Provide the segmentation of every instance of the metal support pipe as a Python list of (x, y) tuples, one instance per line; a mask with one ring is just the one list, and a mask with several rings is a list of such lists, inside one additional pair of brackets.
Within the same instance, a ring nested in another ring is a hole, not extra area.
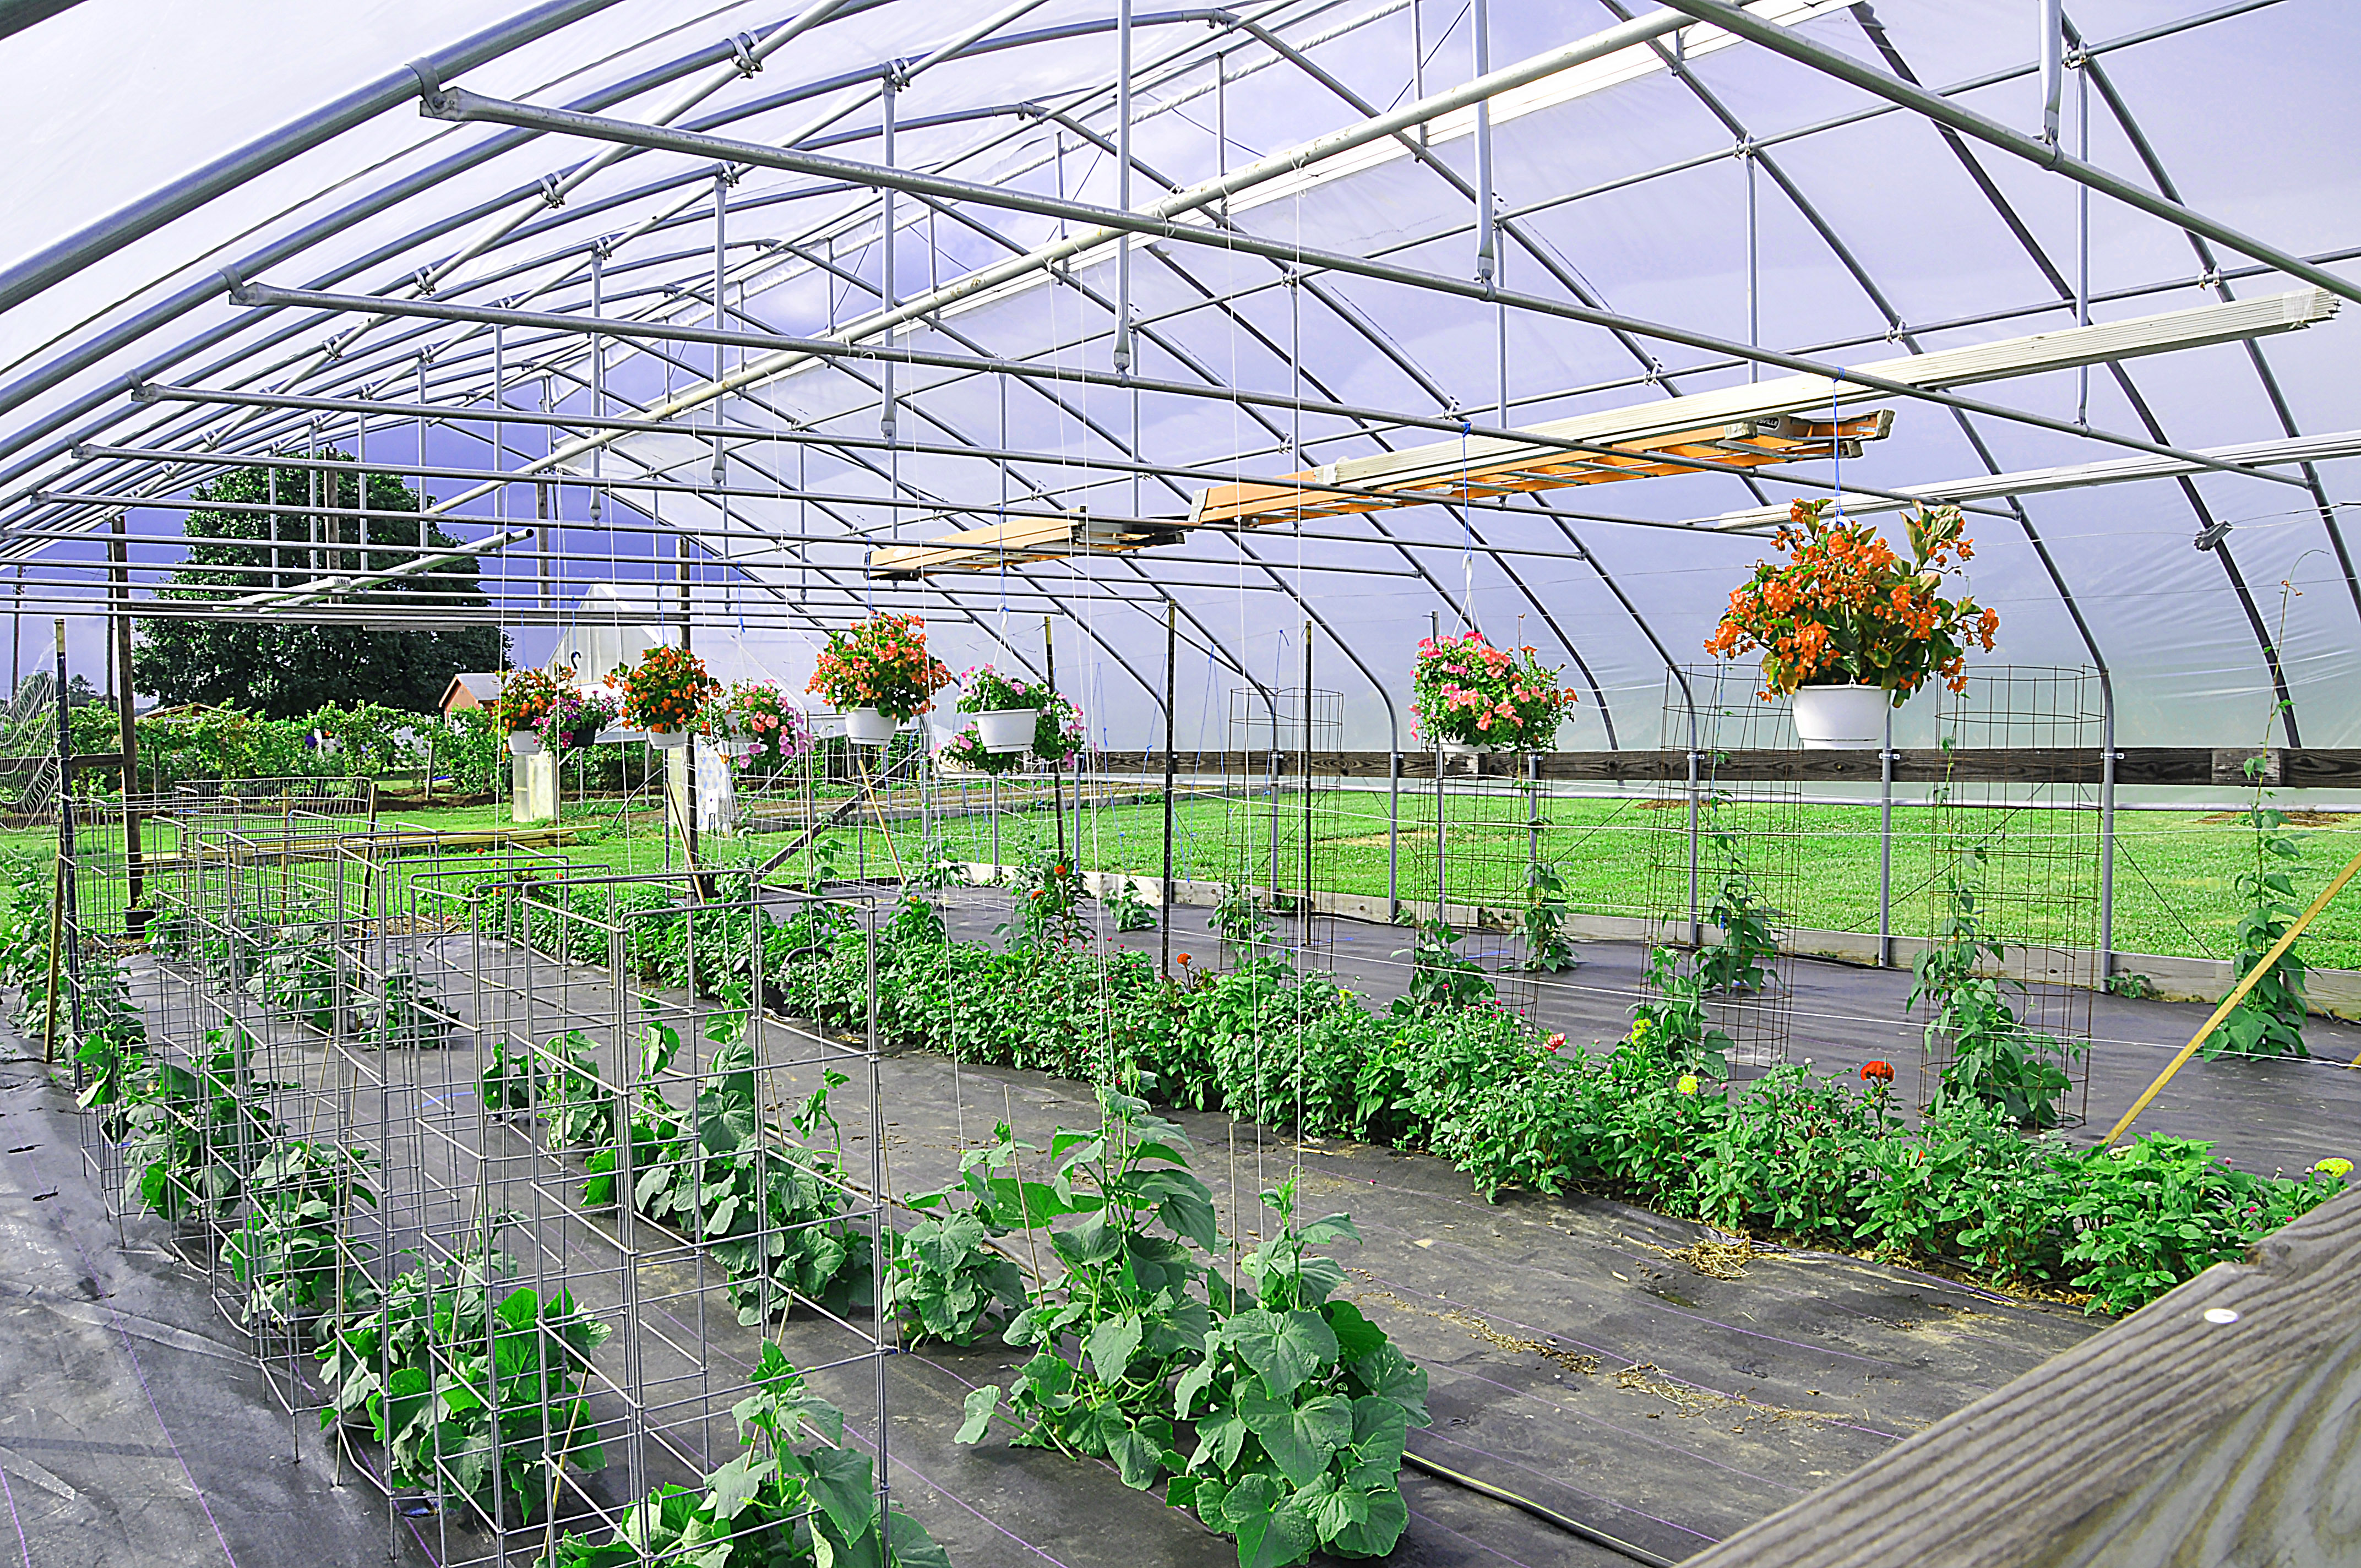
[(2064, 152), (2062, 147), (2026, 136), (1950, 101), (1813, 40), (1799, 30), (1772, 23), (1726, 0), (1664, 0), (1667, 5), (1884, 99), (2050, 171), (2057, 172), (2147, 214), (2351, 301), (2361, 302), (2361, 284), (2305, 261), (2299, 257)]
[(2117, 763), (2120, 754), (2116, 746), (2116, 708), (2111, 680), (2102, 672), (2103, 715), (2102, 776), (2100, 787), (2100, 884), (2099, 979), (2103, 986), (2114, 971), (2114, 892)]
[[(1478, 99), (1475, 104), (1477, 203), (1475, 279), (1488, 287), (1496, 279), (1498, 267), (1491, 126), (1488, 98)], [(1480, 80), (1489, 74), (1488, 0), (1473, 0), (1472, 27), (1475, 79)]]
[(2039, 35), (2037, 56), (2039, 62), (2042, 94), (2042, 141), (2054, 149), (2059, 143), (2059, 121), (2063, 80), (2063, 34), (2062, 0), (2037, 0)]
[(126, 528), (124, 513), (117, 512), (109, 553), (115, 564), (115, 610), (110, 630), (115, 652), (116, 691), (124, 814), (124, 841), (127, 886), (126, 916), (126, 934), (136, 939), (143, 934), (148, 913), (144, 906), (145, 879), (137, 782), (137, 757), (132, 669), (133, 641)]
[(424, 59), (388, 72), (369, 83), (257, 138), (0, 272), (0, 313), (241, 185), (434, 88), (445, 79), (466, 72), (608, 7), (615, 0), (557, 0), (505, 21)]
[(1166, 671), (1164, 711), (1165, 731), (1162, 826), (1163, 840), (1159, 926), (1161, 952), (1159, 972), (1169, 981), (1170, 974), (1174, 862), (1176, 740), (1177, 641), (1177, 605), (1166, 601)]
[[(896, 261), (897, 247), (895, 190), (890, 183), (881, 186), (881, 224), (882, 299), (885, 314), (891, 317), (898, 301)], [(895, 113), (898, 90), (895, 76), (889, 71), (883, 84), (882, 108), (883, 123), (882, 153), (885, 168), (896, 167)], [(880, 432), (886, 444), (892, 447), (896, 438), (895, 366), (890, 360), (881, 365)], [(715, 324), (721, 325), (718, 313)]]
[[(857, 329), (864, 335), (880, 334), (957, 299), (1034, 272), (1081, 250), (1105, 246), (1125, 231), (1466, 298), (1493, 301), (1524, 311), (1842, 382), (1865, 392), (1902, 397), (2252, 477), (2281, 478), (2180, 449), (1974, 399), (1544, 296), (1518, 293), (1397, 265), (1175, 220), (1178, 214), (1209, 204), (1224, 193), (1204, 183), (1133, 214), (1029, 192), (682, 132), (605, 117), (487, 98), (454, 88), (431, 101), (431, 115), (456, 122), (479, 121), (601, 139), (872, 185), (888, 183), (922, 197), (996, 207), (1089, 225), (1089, 228), (1007, 262), (980, 269), (922, 301), (873, 316)], [(744, 386), (774, 378), (800, 361), (794, 353), (770, 356), (741, 367), (725, 385), (689, 389), (658, 406), (657, 414), (678, 414)], [(1344, 137), (1357, 146), (1372, 126), (1391, 136), (1400, 111), (1308, 145), (1322, 149)], [(2287, 256), (2285, 265), (2313, 281), (2334, 276)], [(2361, 286), (2338, 280), (2330, 291), (2361, 300)], [(1491, 83), (1532, 66), (1530, 62), (1483, 79)], [(585, 439), (560, 453), (561, 459), (589, 444)], [(1309, 148), (1290, 168), (1313, 160)], [(2241, 251), (2260, 244), (2242, 237)]]
[[(1117, 115), (1116, 206), (1127, 214), (1132, 210), (1132, 0), (1118, 0), (1116, 102)], [(1117, 375), (1127, 376), (1134, 364), (1131, 320), (1132, 298), (1132, 236), (1126, 232), (1116, 239), (1117, 298), (1111, 359)], [(894, 302), (885, 302), (890, 312)]]
[(1878, 966), (1893, 967), (1893, 934), (1892, 930), (1894, 768), (1897, 757), (1893, 740), (1893, 708), (1889, 703), (1883, 713), (1880, 758), (1881, 765), (1880, 806), (1881, 815)]
[(1700, 856), (1701, 801), (1700, 754), (1693, 739), (1686, 758), (1689, 945), (1692, 949), (1702, 948)]
[(1389, 756), (1388, 891), (1389, 920), (1399, 919), (1401, 907), (1399, 883), (1399, 870), (1400, 838), (1400, 786), (1402, 776), (1403, 760), (1397, 740)]

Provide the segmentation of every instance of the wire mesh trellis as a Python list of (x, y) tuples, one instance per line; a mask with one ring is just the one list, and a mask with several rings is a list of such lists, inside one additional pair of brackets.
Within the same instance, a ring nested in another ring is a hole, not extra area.
[[(1920, 1099), (1928, 1099), (1960, 1063), (1964, 1032), (1987, 1052), (2004, 1045), (2063, 1075), (2055, 1114), (2078, 1123), (2087, 1111), (2092, 1000), (2101, 983), (2099, 785), (2037, 779), (2029, 769), (2026, 781), (1943, 779), (1929, 802), (1926, 881), (1929, 948), (1998, 986), (1991, 1001), (2006, 1009), (2013, 1026), (1981, 1007), (1959, 1015), (1974, 1020), (1965, 1027), (1932, 1022), (1922, 1045)], [(1938, 718), (1939, 744), (1947, 751), (2095, 747), (2103, 736), (2104, 705), (2097, 672), (2084, 667), (1980, 666), (1968, 673), (1964, 692), (1944, 692)]]
[[(784, 1021), (761, 1004), (787, 899), (835, 931), (875, 931), (881, 910), (704, 872), (582, 877), (555, 854), (369, 820), (332, 795), (317, 812), (253, 788), (182, 793), (150, 806), (166, 851), (150, 864), (144, 945), (94, 927), (75, 1036), (117, 1047), (84, 1055), (85, 1151), (119, 1226), (152, 1213), (249, 1345), (291, 1422), (324, 1411), (338, 1466), (382, 1492), (390, 1537), (416, 1536), (443, 1565), (540, 1562), (564, 1530), (612, 1540), (635, 1501), (663, 1483), (695, 1484), (737, 1452), (731, 1406), (749, 1394), (762, 1341), (774, 1338), (852, 1420), (884, 1504), (884, 1148), (874, 1031), (829, 1032)], [(70, 888), (101, 872), (66, 859)]]
[(1719, 664), (1675, 669), (1667, 674), (1663, 718), (1665, 736), (1689, 740), (1690, 778), (1665, 783), (1642, 806), (1650, 819), (1646, 909), (1650, 957), (1642, 980), (1642, 999), (1693, 992), (1708, 1026), (1727, 1039), (1726, 1058), (1733, 1067), (1767, 1068), (1787, 1059), (1794, 1000), (1790, 951), (1810, 845), (1801, 785), (1794, 780), (1724, 776), (1728, 752), (1796, 752), (1798, 745), (1786, 703), (1763, 703), (1750, 672)]
[(1224, 963), (1266, 953), (1286, 953), (1299, 969), (1317, 971), (1334, 969), (1334, 909), (1319, 895), (1336, 887), (1333, 857), (1353, 823), (1345, 779), (1334, 764), (1343, 732), (1344, 700), (1341, 692), (1294, 686), (1262, 689), (1235, 687), (1229, 691), (1223, 798), (1225, 804), (1220, 880), (1224, 889), (1215, 916)]

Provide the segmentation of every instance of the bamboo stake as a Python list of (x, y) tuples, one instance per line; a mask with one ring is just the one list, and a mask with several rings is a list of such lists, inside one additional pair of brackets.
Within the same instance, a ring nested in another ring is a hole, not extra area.
[[(2361, 869), (2361, 855), (2357, 855), (2343, 868), (2305, 911), (2219, 1004), (2211, 1016), (2110, 1131), (2103, 1144), (2113, 1146), (2177, 1072), (2280, 958), (2328, 903)], [(2361, 1057), (2346, 1066), (2361, 1064)]]

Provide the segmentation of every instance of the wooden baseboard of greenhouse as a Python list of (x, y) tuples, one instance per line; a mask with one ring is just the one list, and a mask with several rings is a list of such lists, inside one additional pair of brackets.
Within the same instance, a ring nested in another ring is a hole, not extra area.
[(2361, 1192), (2345, 1192), (2254, 1245), (2243, 1262), (2218, 1263), (2123, 1321), (1887, 1451), (1863, 1467), (1688, 1559), (1686, 1568), (2158, 1568), (2186, 1563), (2351, 1563), (2349, 1453), (2354, 1406), (2361, 1395), (2361, 1338), (2350, 1304), (2361, 1279)]
[[(2216, 1003), (2235, 983), (2230, 962), (2118, 951), (2112, 972), (2144, 976), (2158, 1001)], [(2095, 987), (2101, 978), (2097, 953), (2085, 949), (2012, 949), (2010, 962), (1997, 971), (2020, 981)], [(1789, 931), (1782, 949), (1791, 954), (1875, 968), (1880, 942), (1874, 934), (1805, 928)], [(2350, 1021), (2361, 1019), (2361, 970), (2314, 968), (2305, 977), (2310, 1012)], [(1564, 924), (1568, 934), (1577, 939), (1642, 942), (1669, 935), (1660, 923), (1637, 917), (1573, 915)], [(1319, 914), (1380, 924), (1389, 924), (1392, 911), (1384, 897), (1320, 893), (1312, 900)], [(1515, 923), (1513, 909), (1448, 904), (1444, 915), (1455, 927), (1510, 930)], [(1084, 884), (1094, 896), (1111, 895), (1126, 883), (1146, 902), (1158, 902), (1158, 878), (1117, 872), (1085, 872)], [(1223, 883), (1175, 879), (1172, 902), (1186, 907), (1212, 907), (1225, 890)], [(1894, 967), (1905, 970), (1929, 944), (1923, 938), (1896, 935), (1892, 940)], [(990, 883), (994, 868), (988, 862), (968, 862), (963, 867), (972, 882)], [(1404, 900), (1401, 906), (1406, 915), (1429, 918), (1435, 911), (1433, 903)]]

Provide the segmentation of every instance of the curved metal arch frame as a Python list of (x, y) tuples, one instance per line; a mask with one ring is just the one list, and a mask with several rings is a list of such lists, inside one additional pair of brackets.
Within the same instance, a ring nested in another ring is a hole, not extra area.
[[(2082, 630), (2087, 640), (2088, 632), (2086, 628), (2081, 628), (2079, 610), (2073, 610), (2071, 605), (2070, 595), (2068, 591), (2062, 578), (2059, 575), (2054, 565), (2048, 561), (2047, 551), (2040, 546), (2037, 535), (2034, 540), (2037, 549), (2040, 551), (2044, 564), (2048, 568), (2062, 593), (2068, 593), (2068, 604), (2079, 629)], [(2193, 245), (2197, 247), (2202, 262), (2208, 262), (2210, 270), (2210, 258), (2206, 249), (2202, 236), (2191, 235), (2191, 238)], [(2314, 493), (2316, 499), (2323, 499), (2318, 485), (2317, 476), (2307, 469), (2306, 474), (2306, 478)], [(2323, 516), (2331, 533), (2332, 538), (2337, 537), (2333, 512), (2327, 510), (2323, 504)], [(2269, 373), (2258, 352), (2256, 352), (2257, 368), (2268, 382), (2269, 378)], [(2160, 167), (2152, 167), (2152, 171), (2160, 187), (2169, 187), (2169, 183), (2165, 180)], [(2345, 566), (2348, 582), (2352, 581), (2349, 559), (2340, 549), (2340, 563)], [(2361, 586), (2356, 586), (2356, 603), (2361, 603)], [(2291, 416), (2287, 415), (2282, 408), (2282, 417), (2287, 419), (2292, 429)], [(1345, 647), (1349, 652), (1349, 645), (1345, 643), (1340, 638), (1338, 641), (1340, 647)], [(1964, 425), (1968, 422), (1963, 412), (1958, 415)], [(2092, 646), (2094, 657), (2099, 653), (2094, 642)], [(2025, 523), (2029, 534), (2032, 530), (2029, 521)], [(1143, 682), (1142, 685), (1152, 691), (1152, 685)], [(192, 420), (192, 423), (203, 423), (202, 419)], [(2021, 520), (2023, 516), (2021, 508), (2015, 508)], [(2275, 404), (2280, 402), (2274, 390), (2274, 399)], [(2119, 109), (2119, 113), (2127, 115), (2127, 111)], [(534, 133), (521, 133), (523, 137), (528, 137)], [(1597, 564), (1595, 557), (1590, 557), (1595, 567)], [(2131, 128), (2126, 117), (2126, 129)], [(1979, 442), (1980, 455), (1982, 451), (1981, 443)], [(383, 247), (389, 249), (396, 248), (393, 247)], [(1340, 311), (1340, 317), (1345, 313)], [(1565, 526), (1561, 521), (1560, 527)], [(1652, 632), (1651, 637), (1652, 642), (1653, 639)], [(2225, 560), (2225, 567), (2229, 564)], [(1621, 598), (1619, 590), (1618, 597)], [(1634, 618), (1638, 619), (1635, 611)], [(1135, 673), (1134, 679), (1137, 678)], [(1217, 381), (1213, 384), (1219, 385)], [(1584, 552), (1587, 556), (1588, 552)], [(1167, 258), (1168, 263), (1170, 258)]]

